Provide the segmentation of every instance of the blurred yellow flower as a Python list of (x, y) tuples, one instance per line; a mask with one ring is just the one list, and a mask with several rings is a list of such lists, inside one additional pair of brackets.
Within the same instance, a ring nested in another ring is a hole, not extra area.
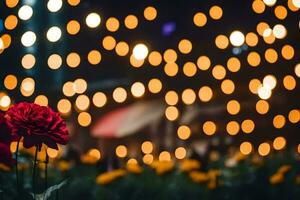
[(29, 169), (29, 164), (27, 163), (19, 163), (18, 166), (18, 170), (21, 171), (27, 171), (25, 170)]
[(157, 174), (158, 175), (162, 175), (168, 172), (169, 172), (174, 169), (174, 162), (172, 161), (154, 161), (151, 165), (151, 167), (155, 169)]
[(217, 182), (214, 180), (210, 180), (207, 185), (208, 189), (212, 190), (216, 188), (217, 186)]
[(58, 162), (57, 166), (59, 170), (64, 172), (69, 170), (71, 167), (71, 163), (68, 161), (62, 160)]
[(197, 183), (203, 183), (208, 181), (209, 179), (209, 178), (206, 173), (198, 171), (193, 171), (189, 173), (189, 176), (192, 180), (193, 181)]
[(127, 171), (131, 173), (139, 174), (143, 172), (143, 171), (142, 167), (135, 163), (128, 163), (126, 166)]
[(88, 154), (85, 154), (80, 157), (82, 163), (85, 164), (92, 165), (97, 163), (98, 161), (99, 160), (95, 157)]
[(290, 172), (291, 166), (289, 165), (284, 165), (280, 167), (277, 172), (280, 173), (284, 174), (288, 172), (289, 170)]
[(118, 169), (110, 172), (106, 172), (101, 174), (97, 176), (96, 181), (97, 184), (100, 185), (104, 185), (108, 184), (117, 179), (125, 175), (126, 173), (126, 171), (122, 169)]
[(300, 185), (300, 175), (297, 175), (296, 178), (296, 184)]
[(11, 168), (8, 166), (4, 164), (0, 163), (0, 171), (8, 172), (11, 171)]
[(193, 170), (197, 170), (200, 169), (201, 165), (201, 163), (197, 160), (189, 159), (185, 159), (187, 160), (183, 160), (180, 166), (180, 170), (183, 172), (189, 172)]
[(275, 173), (275, 174), (271, 176), (269, 180), (271, 184), (275, 185), (283, 182), (284, 178), (284, 175), (281, 173)]
[(239, 151), (235, 153), (234, 158), (237, 162), (239, 162), (244, 160), (248, 157), (247, 156), (243, 154)]

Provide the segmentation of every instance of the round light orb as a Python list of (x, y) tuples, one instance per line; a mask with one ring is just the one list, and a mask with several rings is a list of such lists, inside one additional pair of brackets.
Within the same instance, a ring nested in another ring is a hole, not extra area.
[(1, 37), (0, 39), (0, 51), (4, 50), (4, 43)]
[(260, 86), (258, 89), (258, 95), (260, 98), (265, 100), (270, 98), (272, 94), (272, 92), (269, 88), (264, 86)]
[(0, 106), (4, 108), (8, 107), (11, 103), (11, 100), (9, 96), (6, 95), (0, 98)]
[(51, 42), (57, 42), (61, 37), (62, 33), (60, 28), (56, 26), (54, 26), (50, 28), (47, 32), (47, 39)]
[(133, 55), (135, 59), (139, 60), (143, 60), (147, 57), (148, 53), (148, 49), (146, 45), (142, 44), (138, 44), (134, 47), (133, 51)]
[(19, 18), (23, 20), (27, 20), (31, 18), (33, 14), (33, 10), (32, 7), (28, 6), (29, 5), (25, 5), (23, 6), (19, 9), (18, 14)]
[(263, 87), (265, 87), (269, 89), (270, 90), (274, 89), (276, 86), (277, 82), (276, 78), (272, 75), (268, 75), (264, 77), (263, 82)]
[(86, 18), (86, 22), (87, 26), (91, 28), (95, 28), (98, 27), (101, 22), (101, 20), (100, 16), (96, 13), (90, 13)]
[(245, 37), (243, 33), (239, 31), (233, 31), (230, 36), (230, 39), (229, 37), (231, 44), (234, 46), (238, 46), (236, 47), (243, 45), (245, 41)]
[(267, 6), (271, 6), (275, 5), (277, 0), (263, 0), (263, 1)]
[(47, 4), (47, 7), (50, 12), (56, 12), (60, 10), (62, 6), (63, 3), (62, 0), (49, 0)]
[(278, 24), (274, 26), (273, 29), (273, 34), (276, 38), (281, 39), (282, 39), (287, 35), (287, 31), (285, 27), (283, 25), (279, 24)]
[(293, 5), (298, 8), (300, 8), (300, 0), (292, 0)]
[(36, 35), (35, 33), (31, 31), (28, 31), (24, 33), (21, 38), (21, 43), (24, 45), (22, 46), (28, 47), (32, 46), (36, 41)]

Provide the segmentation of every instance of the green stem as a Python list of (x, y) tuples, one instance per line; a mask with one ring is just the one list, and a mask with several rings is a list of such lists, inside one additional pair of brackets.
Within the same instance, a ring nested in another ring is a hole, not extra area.
[(34, 199), (35, 199), (36, 187), (36, 167), (37, 159), (38, 151), (38, 147), (36, 147), (35, 155), (34, 160), (33, 170), (32, 181), (32, 186)]
[(48, 187), (48, 167), (49, 157), (46, 151), (46, 155), (45, 168), (45, 188), (44, 188), (45, 190), (45, 192)]
[(19, 181), (19, 176), (18, 165), (18, 161), (19, 147), (20, 142), (21, 138), (20, 137), (17, 143), (16, 152), (16, 161), (15, 165), (16, 171), (16, 180), (17, 188), (18, 194), (20, 190)]
[(58, 200), (59, 198), (59, 189), (57, 189), (56, 192), (56, 198), (54, 199)]

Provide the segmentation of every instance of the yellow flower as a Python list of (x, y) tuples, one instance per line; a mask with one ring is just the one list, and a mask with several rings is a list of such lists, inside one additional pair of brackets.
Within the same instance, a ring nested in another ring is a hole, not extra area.
[(234, 156), (234, 159), (238, 162), (245, 160), (247, 157), (247, 156), (238, 151)]
[(255, 154), (252, 158), (252, 163), (257, 166), (262, 166), (264, 162), (263, 160), (259, 155)]
[(11, 171), (11, 168), (8, 166), (4, 164), (0, 163), (0, 171), (8, 172)]
[(214, 162), (219, 160), (220, 158), (220, 154), (216, 151), (212, 151), (209, 156), (209, 159)]
[(118, 178), (119, 178), (125, 175), (126, 173), (126, 171), (121, 169), (117, 169), (119, 170), (115, 170), (110, 172), (106, 172), (101, 174), (97, 176), (96, 181), (97, 184), (100, 185), (106, 185), (110, 183)]
[(182, 162), (180, 166), (180, 170), (183, 172), (188, 172), (193, 170), (197, 170), (200, 169), (201, 165), (201, 163), (199, 161), (190, 159), (190, 160), (189, 159), (182, 161)]
[(275, 173), (275, 174), (271, 176), (269, 180), (271, 184), (276, 185), (274, 184), (278, 184), (282, 182), (283, 182), (284, 178), (284, 175), (281, 173)]
[(71, 167), (71, 163), (67, 161), (63, 160), (61, 161), (59, 161), (58, 164), (58, 169), (59, 169), (64, 172), (69, 170)]
[(138, 164), (132, 163), (128, 163), (126, 166), (127, 171), (131, 173), (139, 174), (143, 172), (142, 166), (141, 168)]
[(92, 165), (97, 163), (98, 161), (99, 160), (95, 157), (88, 154), (84, 154), (86, 155), (83, 155), (79, 158), (81, 158), (81, 162), (84, 164), (87, 164)]
[(192, 180), (193, 181), (197, 183), (203, 183), (208, 181), (209, 179), (209, 178), (206, 173), (197, 171), (192, 171), (194, 172), (190, 172), (189, 175), (189, 176)]
[(277, 172), (280, 173), (284, 174), (290, 170), (291, 168), (291, 166), (289, 165), (284, 165), (280, 167)]
[(162, 162), (158, 162), (156, 165), (156, 168), (155, 168), (157, 175), (162, 175), (173, 170), (174, 166), (174, 162), (170, 161), (160, 161)]
[(27, 163), (19, 163), (18, 166), (18, 170), (21, 171), (25, 171), (29, 168), (29, 164)]
[(220, 176), (221, 173), (220, 170), (216, 169), (210, 169), (207, 173), (209, 178), (212, 180), (216, 180), (217, 176)]
[(207, 185), (208, 189), (212, 190), (216, 188), (217, 186), (217, 184), (215, 180), (210, 180), (208, 184)]
[(297, 175), (296, 178), (296, 184), (300, 185), (300, 175)]

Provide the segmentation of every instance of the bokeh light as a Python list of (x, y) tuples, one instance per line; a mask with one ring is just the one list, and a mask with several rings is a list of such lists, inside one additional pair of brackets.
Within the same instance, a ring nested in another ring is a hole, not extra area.
[(86, 22), (87, 26), (91, 28), (95, 28), (99, 26), (101, 22), (101, 20), (100, 16), (96, 13), (90, 13), (86, 18)]
[(32, 7), (29, 6), (29, 5), (25, 5), (23, 6), (19, 9), (18, 14), (19, 18), (23, 20), (27, 20), (31, 18), (33, 14), (33, 10)]

